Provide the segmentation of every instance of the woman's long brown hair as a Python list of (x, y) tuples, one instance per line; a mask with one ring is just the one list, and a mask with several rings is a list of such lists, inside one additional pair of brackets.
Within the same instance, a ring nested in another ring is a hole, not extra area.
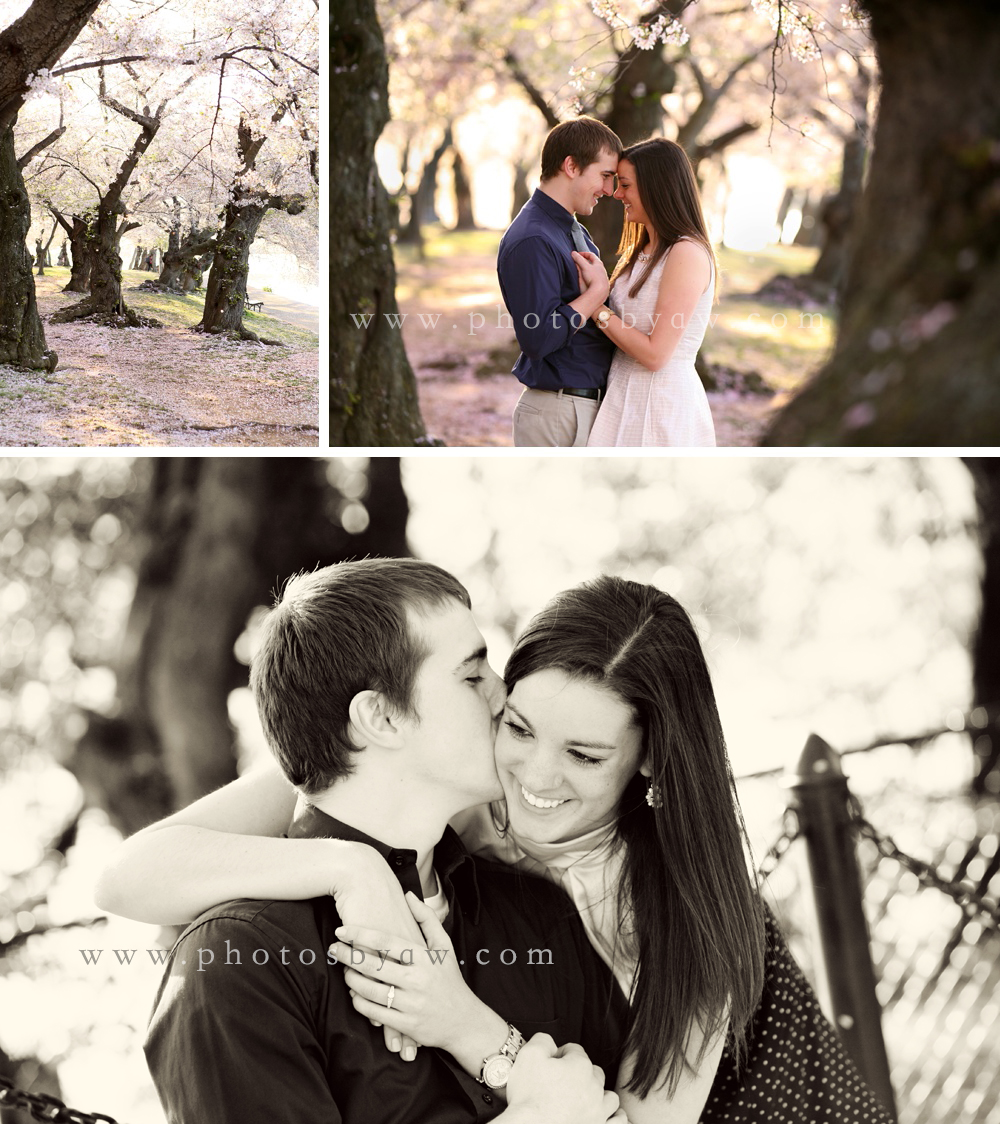
[[(657, 247), (645, 267), (633, 281), (629, 291), (630, 298), (637, 294), (657, 264), (676, 242), (686, 237), (704, 247), (712, 262), (716, 279), (718, 273), (717, 262), (708, 234), (696, 180), (689, 158), (682, 147), (669, 139), (656, 137), (638, 143), (624, 150), (620, 159), (629, 161), (635, 169), (635, 183), (643, 208), (659, 238)], [(634, 266), (640, 252), (649, 242), (649, 235), (644, 224), (625, 220), (618, 250), (619, 258), (611, 279), (612, 284), (618, 276)]]
[[(651, 586), (605, 576), (559, 595), (532, 620), (517, 642), (504, 671), (508, 691), (522, 678), (550, 667), (611, 690), (631, 708), (643, 733), (644, 756), (663, 801), (656, 809), (647, 806), (644, 777), (637, 773), (621, 796), (616, 823), (616, 844), (624, 861), (618, 903), (621, 940), (637, 962), (625, 1054), (634, 1064), (628, 1088), (641, 1098), (662, 1085), (672, 1092), (684, 1071), (698, 1066), (715, 1038), (727, 1029), (737, 1057), (747, 1048), (747, 1029), (762, 992), (764, 969), (763, 910), (748, 863), (749, 847), (707, 665), (690, 617), (674, 598)], [(701, 1031), (701, 1050), (690, 1049)]]

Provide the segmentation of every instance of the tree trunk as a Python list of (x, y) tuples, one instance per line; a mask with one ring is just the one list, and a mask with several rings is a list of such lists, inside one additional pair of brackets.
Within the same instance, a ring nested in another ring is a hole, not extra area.
[(868, 119), (867, 109), (871, 86), (871, 76), (863, 64), (859, 64), (858, 72), (852, 84), (852, 111), (855, 128), (844, 139), (841, 182), (837, 194), (827, 202), (822, 211), (823, 240), (821, 253), (810, 275), (813, 281), (828, 285), (842, 295), (843, 285), (847, 273), (849, 237), (862, 194), (867, 151)]
[(453, 175), (457, 218), (455, 230), (476, 230), (476, 225), (473, 211), (471, 185), (466, 171), (464, 162), (457, 148), (453, 148)]
[(192, 229), (182, 240), (171, 233), (170, 248), (163, 254), (161, 271), (158, 280), (159, 284), (178, 291), (189, 292), (201, 287), (203, 274), (211, 265), (211, 254), (216, 244), (216, 233)]
[(268, 605), (282, 581), (297, 571), (365, 555), (396, 556), (407, 553), (405, 538), (407, 507), (395, 457), (372, 460), (366, 504), (372, 520), (363, 535), (349, 535), (335, 515), (344, 497), (327, 481), (327, 466), (321, 461), (298, 458), (163, 458), (143, 463), (149, 482), (141, 529), (148, 546), (141, 562), (118, 673), (119, 713), (111, 719), (93, 715), (70, 763), (92, 802), (104, 807), (123, 831), (131, 832), (236, 776), (233, 734), (227, 715), (227, 697), (234, 688), (246, 684), (246, 668), (234, 658), (233, 647), (255, 605)]
[(243, 326), (250, 249), (260, 224), (269, 209), (282, 210), (294, 216), (305, 209), (305, 199), (300, 195), (283, 196), (273, 195), (259, 188), (246, 186), (243, 178), (253, 172), (257, 155), (266, 140), (265, 136), (255, 136), (246, 120), (241, 120), (238, 130), (239, 153), (243, 164), (231, 189), (230, 200), (222, 214), (223, 226), (217, 237), (207, 286), (203, 318), (194, 330), (213, 333), (227, 333), (231, 338), (264, 343), (279, 342), (262, 338)]
[(372, 0), (340, 0), (331, 13), (330, 119), (338, 122), (338, 174), (332, 179), (330, 213), (330, 442), (332, 446), (413, 446), (425, 433), (418, 406), (416, 382), (405, 353), (399, 329), (391, 325), (398, 312), (395, 295), (395, 274), (390, 235), (390, 205), (374, 161), (374, 145), (388, 119), (388, 71), (384, 43)]
[(55, 370), (57, 353), (47, 348), (36, 304), (31, 262), (25, 243), (30, 221), (30, 206), (14, 150), (12, 130), (23, 100), (29, 75), (52, 67), (86, 24), (101, 0), (34, 0), (27, 11), (0, 33), (0, 279), (0, 363), (31, 369)]
[(812, 190), (806, 190), (801, 207), (801, 219), (799, 228), (793, 240), (794, 245), (809, 247), (816, 247), (820, 243), (822, 228), (822, 199), (817, 197)]
[(100, 101), (140, 125), (141, 131), (111, 184), (101, 197), (89, 241), (90, 279), (90, 297), (53, 315), (52, 322), (61, 323), (90, 318), (112, 327), (163, 327), (159, 321), (139, 315), (125, 303), (121, 285), (120, 239), (126, 225), (119, 227), (118, 218), (126, 211), (121, 201), (124, 190), (141, 158), (157, 134), (165, 106), (161, 105), (155, 115), (135, 113), (106, 95), (102, 76)]
[(244, 328), (242, 321), (245, 310), (250, 248), (268, 208), (262, 205), (229, 203), (223, 213), (223, 223), (214, 252), (207, 286), (203, 318), (198, 326), (199, 330), (217, 333), (229, 333), (239, 339), (258, 340), (256, 334)]
[(120, 244), (121, 231), (118, 222), (119, 209), (116, 199), (106, 196), (101, 199), (96, 218), (88, 233), (89, 298), (53, 315), (50, 320), (55, 323), (64, 323), (92, 317), (96, 321), (112, 327), (163, 327), (160, 322), (140, 315), (126, 304), (122, 291)]
[(57, 266), (65, 268), (70, 268), (69, 246), (69, 239), (64, 239), (60, 247), (59, 255), (57, 261)]
[[(652, 50), (642, 50), (632, 43), (620, 57), (617, 65), (610, 110), (602, 119), (618, 136), (625, 147), (662, 132), (664, 114), (661, 102), (662, 97), (674, 89), (677, 75), (673, 63), (664, 57), (662, 45)], [(602, 259), (610, 271), (616, 259), (624, 221), (624, 211), (620, 202), (610, 196), (601, 199), (591, 215), (582, 220), (599, 248)]]
[[(993, 458), (966, 458), (965, 463), (973, 477), (979, 516), (979, 531), (983, 562), (981, 581), (981, 607), (978, 625), (973, 645), (973, 678), (974, 704), (984, 708), (994, 722), (1000, 715), (1000, 461)], [(991, 730), (985, 730), (975, 738), (974, 747), (976, 762), (973, 789), (977, 794), (1000, 798), (1000, 737)]]
[(31, 221), (30, 203), (15, 153), (12, 127), (0, 127), (0, 279), (0, 364), (36, 370), (55, 370), (57, 355), (47, 347), (36, 303), (31, 254), (27, 250), (26, 240)]
[(0, 129), (12, 127), (22, 104), (28, 77), (41, 70), (49, 70), (71, 44), (89, 20), (101, 0), (33, 0), (27, 10), (0, 34)]
[(410, 213), (407, 225), (399, 234), (399, 243), (418, 245), (422, 252), (423, 242), (423, 226), (438, 221), (435, 203), (438, 173), (441, 160), (453, 142), (452, 125), (448, 122), (442, 139), (422, 171), (417, 190), (409, 195), (410, 205)]
[(927, 0), (867, 0), (882, 76), (881, 104), (868, 185), (854, 235), (842, 317), (833, 358), (776, 419), (762, 443), (770, 445), (996, 445), (1000, 430), (1000, 319), (996, 309), (1000, 288), (1000, 214), (997, 143), (1000, 114), (1000, 25), (993, 2), (965, 0), (944, 6)]
[(69, 235), (72, 260), (70, 278), (62, 292), (89, 293), (91, 272), (90, 239), (93, 234), (91, 223), (93, 217), (74, 215), (71, 224), (67, 224), (61, 217), (60, 222)]
[(528, 190), (527, 183), (528, 168), (527, 164), (517, 162), (514, 167), (513, 192), (512, 196), (511, 221), (515, 218), (525, 204), (529, 201), (531, 194)]

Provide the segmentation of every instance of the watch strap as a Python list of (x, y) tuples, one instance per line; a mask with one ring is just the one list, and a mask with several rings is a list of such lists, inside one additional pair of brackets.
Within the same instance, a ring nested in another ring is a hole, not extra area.
[[(508, 1036), (499, 1051), (484, 1058), (480, 1073), (475, 1080), (492, 1088), (502, 1088), (506, 1083), (506, 1074), (512, 1066), (521, 1048), (525, 1043), (524, 1037), (512, 1024), (508, 1023)], [(488, 1079), (488, 1069), (496, 1071), (498, 1067), (495, 1063), (503, 1059), (510, 1064), (498, 1068), (505, 1073), (504, 1079), (499, 1082)]]

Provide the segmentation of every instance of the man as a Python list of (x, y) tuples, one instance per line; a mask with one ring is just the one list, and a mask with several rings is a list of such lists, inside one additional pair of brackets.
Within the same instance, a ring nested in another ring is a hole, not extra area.
[[(301, 901), (238, 901), (206, 911), (187, 929), (174, 949), (156, 1000), (145, 1051), (170, 1124), (266, 1121), (270, 1124), (389, 1124), (455, 1124), (499, 1118), (507, 1124), (603, 1124), (618, 1107), (591, 1060), (613, 1073), (622, 1028), (624, 999), (589, 944), (571, 903), (557, 887), (469, 855), (446, 822), (461, 809), (501, 796), (491, 744), (503, 702), (503, 685), (491, 668), (463, 586), (440, 568), (411, 559), (349, 562), (294, 578), (267, 619), (250, 678), (265, 732), (282, 771), (304, 797), (288, 835), (366, 842), (384, 857), (405, 889), (423, 898), (445, 928), (463, 975), (478, 998), (473, 1030), (439, 1048), (424, 1048), (409, 1062), (385, 1048), (382, 1031), (354, 1010), (342, 970), (326, 955), (341, 922), (332, 897)], [(581, 1043), (577, 1046), (557, 1051), (555, 1041)], [(385, 1007), (394, 1000), (378, 983)], [(549, 959), (528, 953), (551, 949)]]
[(574, 215), (590, 215), (602, 196), (614, 194), (616, 170), (622, 145), (615, 133), (602, 123), (586, 116), (558, 125), (548, 134), (542, 152), (540, 185), (516, 217), (500, 243), (497, 266), (500, 286), (522, 352), (512, 370), (525, 386), (513, 416), (513, 433), (515, 446), (585, 446), (604, 390), (615, 346), (589, 318), (604, 304), (607, 290), (595, 284), (582, 292), (577, 267), (571, 255), (574, 250), (597, 253), (597, 247)]

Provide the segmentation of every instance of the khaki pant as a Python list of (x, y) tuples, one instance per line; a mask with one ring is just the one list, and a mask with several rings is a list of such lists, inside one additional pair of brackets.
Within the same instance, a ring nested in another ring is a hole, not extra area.
[(585, 447), (596, 417), (599, 404), (597, 400), (558, 392), (525, 388), (513, 412), (513, 444), (518, 447)]

